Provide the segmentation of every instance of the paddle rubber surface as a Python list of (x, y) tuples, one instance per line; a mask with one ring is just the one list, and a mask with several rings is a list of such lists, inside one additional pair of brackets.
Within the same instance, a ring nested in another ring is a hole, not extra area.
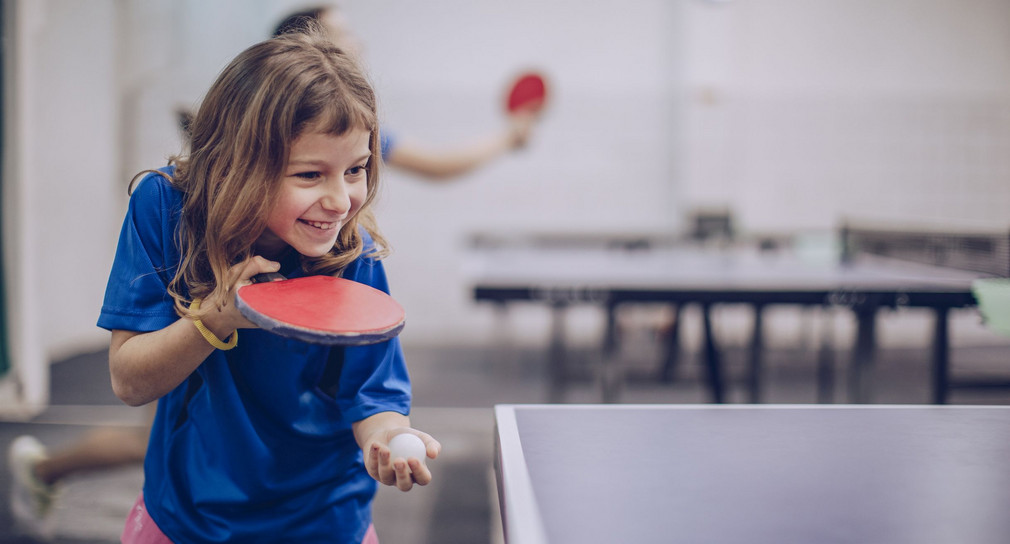
[(526, 110), (535, 112), (541, 109), (544, 105), (546, 98), (546, 83), (541, 75), (534, 73), (528, 73), (519, 77), (512, 86), (508, 96), (506, 107), (509, 112), (516, 112), (522, 110)]
[(311, 276), (247, 285), (240, 288), (236, 295), (236, 306), (245, 317), (260, 327), (280, 335), (318, 344), (337, 345), (362, 345), (384, 341), (396, 336), (403, 329), (405, 314), (403, 308), (391, 297), (382, 291), (354, 281), (327, 276)]

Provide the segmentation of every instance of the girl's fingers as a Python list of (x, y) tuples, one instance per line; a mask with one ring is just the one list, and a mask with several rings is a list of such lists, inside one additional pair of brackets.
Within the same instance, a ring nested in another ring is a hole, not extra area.
[(377, 444), (373, 444), (369, 449), (365, 462), (368, 474), (378, 481), (379, 479), (379, 447)]
[(386, 448), (380, 448), (378, 455), (378, 481), (384, 485), (395, 485), (398, 479), (397, 474), (392, 464), (392, 460), (390, 458), (390, 451)]
[(228, 287), (227, 291), (217, 291), (203, 303), (207, 307), (207, 303), (211, 303), (222, 313), (221, 318), (231, 326), (235, 328), (257, 328), (258, 326), (250, 321), (241, 314), (233, 302), (238, 288), (252, 283), (250, 279), (254, 275), (265, 272), (274, 272), (280, 269), (280, 264), (275, 261), (271, 261), (260, 256), (255, 256), (231, 267), (227, 273), (226, 279)]
[(413, 430), (410, 431), (421, 439), (425, 446), (425, 454), (427, 458), (434, 459), (438, 456), (441, 450), (441, 444), (430, 435), (421, 431)]
[(388, 449), (383, 448), (377, 444), (373, 444), (370, 449), (366, 461), (366, 469), (369, 475), (384, 485), (394, 485), (396, 482), (396, 474), (393, 468), (390, 464)]
[(398, 458), (392, 463), (395, 471), (395, 479), (397, 488), (404, 492), (409, 491), (412, 487), (414, 482), (412, 474), (408, 463), (401, 458)]
[(428, 436), (425, 440), (424, 438), (426, 449), (426, 454), (428, 458), (432, 459), (436, 459), (441, 451), (441, 447), (440, 443), (436, 440)]
[(245, 284), (251, 283), (251, 278), (258, 274), (272, 272), (278, 272), (280, 269), (280, 263), (270, 260), (258, 255), (238, 264), (234, 269), (237, 274), (238, 283)]
[(411, 459), (408, 463), (409, 468), (415, 483), (423, 486), (428, 484), (431, 482), (432, 478), (431, 474), (425, 464), (418, 460)]

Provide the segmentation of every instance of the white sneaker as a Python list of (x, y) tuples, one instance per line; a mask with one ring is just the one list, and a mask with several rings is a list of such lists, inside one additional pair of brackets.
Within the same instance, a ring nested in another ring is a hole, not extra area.
[(46, 449), (34, 436), (23, 435), (11, 442), (8, 452), (8, 464), (12, 479), (9, 502), (15, 526), (20, 532), (34, 537), (47, 539), (52, 537), (54, 531), (52, 511), (56, 496), (55, 489), (39, 480), (33, 470), (36, 464), (47, 457)]

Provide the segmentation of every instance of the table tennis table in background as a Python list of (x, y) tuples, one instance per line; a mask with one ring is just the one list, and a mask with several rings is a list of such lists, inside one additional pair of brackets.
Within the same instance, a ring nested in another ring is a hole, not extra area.
[(507, 544), (730, 542), (779, 544), (796, 542), (869, 543), (970, 542), (974, 544), (1004, 544), (1010, 537), (1010, 426), (1010, 406), (759, 405), (600, 405), (496, 405), (495, 462), (503, 530)]
[[(633, 238), (603, 243), (581, 243), (563, 239), (475, 244), (469, 258), (474, 300), (506, 304), (519, 301), (543, 303), (553, 310), (550, 362), (551, 402), (562, 401), (566, 378), (563, 324), (565, 308), (578, 304), (594, 304), (604, 308), (607, 318), (606, 336), (601, 340), (604, 364), (599, 376), (603, 401), (615, 401), (622, 379), (621, 370), (614, 360), (616, 309), (625, 304), (667, 303), (679, 308), (690, 303), (702, 306), (706, 379), (713, 403), (726, 401), (721, 358), (709, 309), (718, 304), (747, 304), (754, 309), (754, 323), (749, 350), (748, 390), (750, 402), (760, 402), (763, 343), (763, 309), (775, 305), (845, 308), (854, 314), (858, 326), (849, 369), (849, 390), (855, 402), (869, 402), (876, 337), (876, 315), (880, 309), (904, 307), (930, 309), (936, 318), (930, 336), (933, 402), (945, 404), (949, 388), (949, 311), (975, 305), (971, 284), (981, 277), (1010, 276), (1010, 237), (1005, 234), (943, 234), (845, 227), (841, 231), (841, 257), (812, 259), (787, 249), (754, 245), (716, 248), (687, 244), (668, 239)], [(826, 401), (833, 379), (829, 365), (819, 365), (819, 398)], [(675, 344), (668, 349), (668, 361), (676, 352)]]

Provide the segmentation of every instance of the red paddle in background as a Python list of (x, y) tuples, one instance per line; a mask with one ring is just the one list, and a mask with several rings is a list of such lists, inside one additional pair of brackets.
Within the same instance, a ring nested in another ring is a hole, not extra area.
[(376, 343), (395, 337), (403, 329), (405, 314), (403, 308), (385, 292), (354, 281), (328, 276), (312, 276), (285, 280), (280, 274), (262, 274), (252, 279), (255, 283), (239, 288), (236, 294), (236, 304), (242, 315), (260, 327), (274, 333), (312, 343), (330, 345), (362, 345)]
[(528, 112), (533, 113), (539, 112), (545, 106), (547, 95), (547, 88), (545, 80), (539, 73), (529, 72), (521, 75), (510, 85), (506, 103), (506, 110), (510, 113)]

